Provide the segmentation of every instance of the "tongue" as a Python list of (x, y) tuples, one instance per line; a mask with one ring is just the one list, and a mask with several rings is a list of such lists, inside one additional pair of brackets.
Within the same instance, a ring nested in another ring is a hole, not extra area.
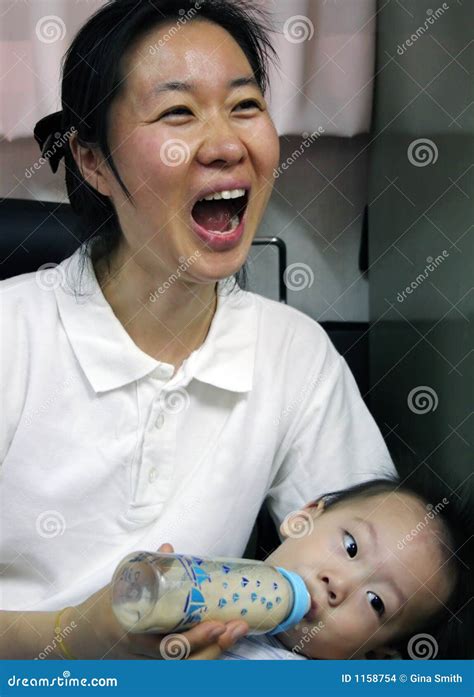
[(227, 200), (216, 200), (214, 201), (206, 201), (198, 202), (194, 207), (192, 213), (193, 217), (197, 223), (206, 229), (213, 231), (224, 232), (230, 229), (230, 224), (234, 214), (234, 206)]

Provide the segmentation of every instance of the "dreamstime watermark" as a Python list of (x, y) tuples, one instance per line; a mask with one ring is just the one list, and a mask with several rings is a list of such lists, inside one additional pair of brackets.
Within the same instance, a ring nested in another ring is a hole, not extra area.
[(163, 638), (159, 648), (160, 654), (164, 660), (180, 660), (187, 659), (191, 650), (190, 644), (186, 637), (180, 634), (170, 634)]
[(420, 138), (411, 142), (407, 150), (408, 161), (414, 166), (419, 167), (425, 167), (436, 163), (439, 155), (438, 149), (434, 141), (426, 138)]
[(305, 646), (310, 642), (312, 638), (325, 628), (323, 621), (320, 621), (310, 629), (304, 626), (302, 630), (303, 635), (301, 639), (291, 650), (293, 653), (298, 654), (304, 651)]
[(413, 388), (408, 395), (407, 401), (410, 411), (418, 415), (436, 411), (438, 404), (438, 397), (436, 391), (432, 388), (428, 386), (418, 386)]
[(38, 268), (35, 274), (35, 280), (39, 288), (43, 290), (54, 290), (60, 287), (63, 283), (65, 279), (65, 271), (63, 267), (55, 263), (45, 263)]
[(59, 16), (53, 15), (42, 16), (37, 22), (35, 29), (36, 36), (42, 43), (51, 44), (64, 39), (66, 32), (66, 27), (64, 21)]
[(298, 291), (303, 290), (312, 286), (314, 282), (314, 274), (311, 268), (307, 264), (298, 262), (290, 265), (285, 269), (283, 280), (286, 287), (292, 291)]
[(398, 45), (397, 50), (398, 55), (402, 56), (418, 39), (422, 37), (439, 18), (443, 16), (444, 12), (449, 9), (449, 5), (444, 1), (443, 4), (434, 11), (430, 8), (425, 12), (428, 16), (423, 25), (420, 25), (416, 31), (412, 34), (410, 38), (406, 39), (403, 43)]
[(430, 256), (426, 258), (427, 264), (422, 273), (418, 274), (414, 281), (402, 291), (397, 294), (397, 300), (401, 305), (407, 298), (407, 296), (413, 294), (418, 287), (423, 284), (430, 274), (436, 270), (449, 256), (449, 252), (447, 250), (443, 250), (443, 252), (434, 258)]
[(191, 152), (187, 143), (180, 139), (169, 139), (163, 143), (160, 149), (160, 160), (167, 166), (172, 167), (176, 167), (188, 162), (191, 156)]
[(306, 16), (302, 15), (296, 15), (291, 17), (286, 21), (283, 30), (284, 37), (291, 43), (296, 44), (311, 40), (313, 38), (315, 31), (313, 22)]
[(60, 675), (41, 677), (19, 677), (14, 674), (8, 678), (7, 683), (9, 687), (94, 687), (118, 687), (118, 680), (114, 677), (93, 677), (89, 679), (85, 677), (80, 678), (71, 676), (70, 670), (66, 670)]
[(275, 180), (279, 178), (284, 171), (288, 170), (291, 165), (304, 154), (305, 150), (318, 138), (325, 133), (325, 128), (319, 125), (318, 129), (310, 134), (303, 134), (304, 138), (299, 148), (293, 152), (290, 156), (273, 171), (273, 176)]
[(426, 507), (428, 511), (425, 515), (423, 520), (420, 520), (415, 527), (400, 540), (397, 544), (397, 548), (401, 551), (428, 525), (431, 521), (435, 519), (438, 514), (449, 504), (449, 500), (445, 497), (441, 501), (434, 506), (428, 503)]
[(46, 164), (51, 157), (68, 142), (70, 136), (76, 134), (78, 130), (74, 127), (72, 127), (63, 133), (58, 131), (54, 133), (54, 139), (51, 144), (41, 157), (32, 165), (25, 170), (25, 178), (29, 179), (33, 176), (35, 172), (40, 170), (43, 165)]
[(327, 373), (323, 372), (319, 372), (306, 383), (301, 391), (281, 413), (277, 418), (276, 423), (279, 424), (304, 400), (307, 394), (317, 386), (320, 386), (327, 377)]
[(286, 516), (282, 524), (282, 533), (287, 537), (297, 539), (307, 536), (313, 531), (314, 527), (313, 517), (309, 511), (303, 509), (299, 510), (293, 511)]
[(35, 418), (47, 411), (49, 408), (63, 391), (71, 385), (77, 382), (76, 378), (69, 377), (63, 381), (52, 391), (50, 393), (48, 397), (40, 406), (33, 410), (28, 412), (25, 418), (24, 427), (29, 428), (32, 424)]
[(201, 2), (197, 1), (191, 9), (186, 12), (184, 9), (180, 9), (179, 12), (180, 16), (173, 27), (167, 31), (159, 41), (149, 47), (149, 51), (150, 55), (155, 55), (158, 51), (161, 48), (172, 38), (173, 38), (188, 21), (194, 18), (201, 8)]
[(39, 515), (36, 520), (36, 530), (39, 536), (43, 538), (50, 539), (64, 534), (66, 527), (66, 523), (63, 515), (59, 511), (53, 510), (47, 510)]
[(434, 659), (438, 652), (438, 645), (436, 639), (430, 634), (421, 633), (412, 637), (408, 643), (407, 652), (412, 660), (427, 660)]
[(43, 660), (47, 658), (49, 654), (50, 654), (58, 648), (63, 639), (67, 638), (67, 637), (73, 630), (77, 628), (77, 623), (73, 620), (70, 624), (65, 627), (61, 631), (57, 632), (51, 643), (46, 646), (38, 655), (34, 660)]
[(152, 293), (149, 296), (150, 303), (154, 303), (162, 295), (180, 278), (182, 273), (191, 267), (201, 255), (200, 251), (196, 250), (194, 254), (187, 258), (183, 256), (179, 258), (180, 263), (175, 272), (169, 276), (167, 280)]
[(188, 408), (190, 401), (187, 391), (183, 388), (178, 388), (167, 392), (161, 392), (159, 400), (160, 406), (163, 412), (173, 415), (184, 411)]

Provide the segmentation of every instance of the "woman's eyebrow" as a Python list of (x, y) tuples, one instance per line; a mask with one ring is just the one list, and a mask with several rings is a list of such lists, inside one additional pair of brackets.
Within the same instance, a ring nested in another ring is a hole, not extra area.
[[(186, 92), (192, 92), (196, 91), (198, 87), (196, 83), (179, 81), (171, 81), (159, 84), (154, 87), (151, 93), (147, 96), (147, 100), (157, 95), (167, 91)], [(233, 79), (227, 83), (227, 89), (229, 90), (238, 88), (244, 86), (253, 86), (260, 90), (258, 82), (254, 76), (243, 76)]]

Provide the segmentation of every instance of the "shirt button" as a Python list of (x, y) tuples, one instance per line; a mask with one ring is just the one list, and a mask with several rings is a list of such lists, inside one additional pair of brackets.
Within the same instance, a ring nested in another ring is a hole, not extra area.
[(165, 419), (163, 413), (159, 413), (156, 419), (155, 424), (155, 425), (157, 429), (161, 429), (164, 423)]
[(148, 477), (149, 482), (152, 483), (155, 481), (158, 475), (158, 472), (156, 468), (154, 467), (150, 469)]
[(169, 365), (167, 366), (163, 365), (156, 368), (151, 375), (153, 378), (160, 379), (166, 379), (171, 377), (174, 372), (174, 368)]

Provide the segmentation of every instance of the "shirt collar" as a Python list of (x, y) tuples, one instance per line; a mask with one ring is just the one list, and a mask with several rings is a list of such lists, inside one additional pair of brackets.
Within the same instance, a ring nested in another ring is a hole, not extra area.
[[(54, 290), (62, 323), (73, 350), (81, 367), (95, 392), (103, 392), (121, 387), (157, 371), (162, 376), (172, 377), (174, 366), (156, 360), (141, 350), (132, 340), (106, 300), (98, 283), (92, 263), (88, 255), (84, 257), (80, 248), (58, 266), (60, 283)], [(229, 278), (218, 283), (217, 307), (205, 342), (185, 360), (180, 369), (184, 375), (186, 384), (193, 378), (220, 388), (236, 392), (244, 392), (252, 390), (257, 337), (257, 313), (254, 296), (250, 293), (241, 290), (229, 291)], [(79, 274), (84, 258), (84, 270), (79, 283)]]

